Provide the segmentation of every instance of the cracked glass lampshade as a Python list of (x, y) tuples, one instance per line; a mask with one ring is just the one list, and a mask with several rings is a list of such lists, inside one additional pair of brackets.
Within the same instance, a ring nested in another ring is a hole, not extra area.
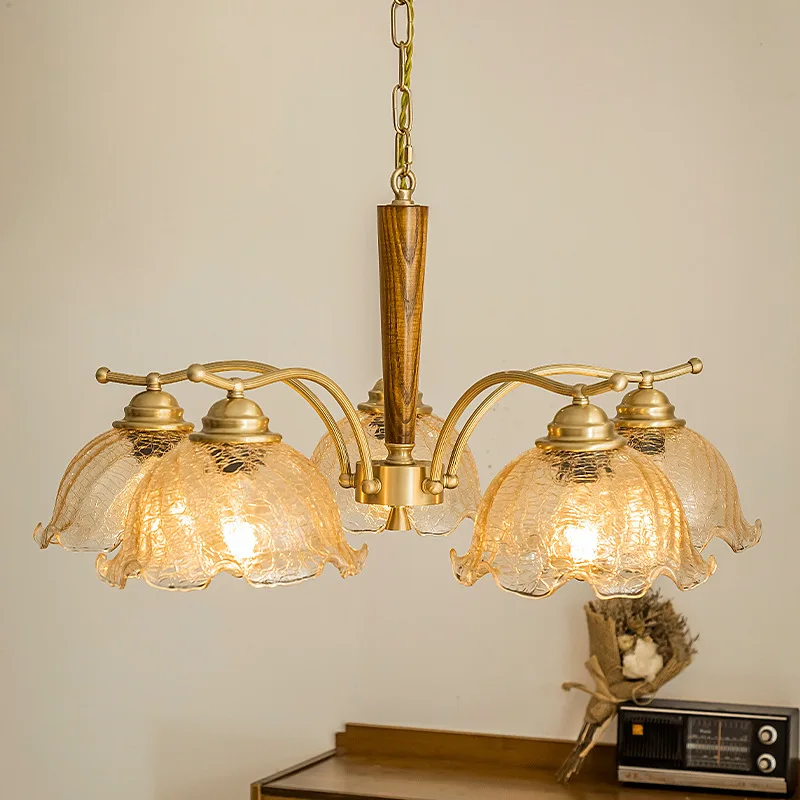
[(360, 572), (367, 554), (366, 545), (358, 552), (346, 543), (336, 503), (324, 477), (308, 458), (281, 441), (280, 435), (269, 431), (267, 419), (255, 402), (239, 397), (216, 402), (204, 419), (203, 431), (182, 442), (149, 473), (136, 493), (123, 540), (114, 557), (98, 556), (97, 569), (101, 578), (112, 586), (123, 588), (129, 578), (140, 578), (153, 587), (181, 591), (204, 589), (219, 572), (227, 572), (257, 587), (271, 587), (295, 583), (317, 576), (328, 562), (334, 564), (344, 578)]
[(492, 481), (481, 502), (470, 550), (462, 558), (451, 552), (455, 576), (467, 586), (489, 573), (502, 589), (530, 597), (547, 597), (572, 578), (588, 582), (599, 598), (642, 596), (660, 574), (669, 576), (681, 589), (689, 589), (705, 581), (717, 566), (712, 556), (705, 562), (691, 543), (687, 521), (676, 492), (664, 474), (648, 458), (625, 446), (601, 408), (586, 404), (562, 408), (549, 427), (549, 435), (504, 468)]
[[(443, 535), (451, 533), (466, 518), (474, 519), (481, 496), (477, 465), (468, 447), (463, 453), (459, 474), (459, 485), (453, 490), (448, 489), (441, 504), (408, 508), (408, 515), (412, 526), (420, 535)], [(353, 491), (339, 486), (340, 467), (335, 446), (330, 434), (326, 434), (315, 448), (312, 458), (326, 477), (335, 495), (345, 529), (352, 533), (376, 533), (385, 529), (390, 511), (388, 506), (359, 504), (355, 501)], [(383, 393), (383, 381), (379, 380), (369, 393), (369, 400), (358, 405), (359, 419), (367, 435), (373, 459), (382, 461), (388, 454), (385, 444)], [(418, 396), (415, 437), (414, 458), (423, 461), (430, 461), (444, 421), (432, 413), (431, 407), (423, 404), (421, 392)], [(352, 464), (360, 458), (354, 433), (345, 419), (337, 423), (345, 440)], [(445, 452), (445, 461), (449, 456), (458, 434), (455, 430)]]
[(757, 544), (761, 536), (762, 525), (760, 519), (751, 525), (743, 515), (737, 487), (729, 466), (716, 447), (698, 433), (685, 426), (684, 420), (676, 419), (673, 406), (664, 393), (652, 388), (639, 388), (627, 394), (619, 406), (615, 421), (618, 431), (627, 441), (630, 447), (645, 455), (665, 473), (672, 483), (683, 505), (695, 547), (701, 551), (714, 538), (721, 538), (736, 552)]
[(183, 420), (183, 411), (173, 396), (160, 390), (143, 392), (135, 396), (125, 411), (125, 419), (115, 422), (113, 428), (92, 440), (71, 461), (60, 483), (51, 520), (46, 526), (38, 524), (33, 537), (42, 549), (54, 542), (71, 551), (108, 552), (118, 547), (125, 529), (129, 506), (138, 486), (160, 460), (185, 438), (193, 426)]

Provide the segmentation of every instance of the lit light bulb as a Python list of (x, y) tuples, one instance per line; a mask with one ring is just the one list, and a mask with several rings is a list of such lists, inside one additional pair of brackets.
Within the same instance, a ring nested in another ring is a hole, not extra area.
[(574, 562), (592, 562), (597, 556), (599, 535), (597, 529), (590, 525), (569, 525), (563, 529), (562, 534), (567, 544), (569, 550), (568, 557)]
[(252, 558), (258, 543), (256, 534), (251, 524), (244, 519), (233, 518), (222, 521), (223, 538), (225, 543), (238, 562)]

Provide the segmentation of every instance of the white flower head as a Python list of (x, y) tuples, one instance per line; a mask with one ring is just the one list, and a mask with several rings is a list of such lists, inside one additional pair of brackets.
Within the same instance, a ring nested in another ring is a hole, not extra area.
[(624, 634), (619, 636), (618, 637), (618, 645), (621, 652), (626, 653), (634, 648), (636, 641), (636, 636), (629, 634)]
[(642, 678), (652, 682), (664, 665), (663, 657), (658, 653), (656, 644), (649, 638), (637, 638), (633, 650), (626, 653), (623, 657), (623, 674), (625, 678), (637, 680)]

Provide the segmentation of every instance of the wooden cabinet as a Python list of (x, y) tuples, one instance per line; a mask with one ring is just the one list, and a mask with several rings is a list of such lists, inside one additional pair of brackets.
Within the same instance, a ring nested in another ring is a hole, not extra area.
[[(251, 800), (276, 800), (281, 797), (302, 800), (524, 800), (668, 800), (670, 793), (660, 790), (623, 788), (615, 780), (615, 747), (601, 744), (589, 756), (580, 774), (564, 787), (555, 781), (554, 774), (571, 748), (571, 742), (349, 724), (336, 737), (334, 750), (253, 784), (251, 788)], [(708, 800), (709, 795), (681, 792), (671, 794), (684, 800)]]

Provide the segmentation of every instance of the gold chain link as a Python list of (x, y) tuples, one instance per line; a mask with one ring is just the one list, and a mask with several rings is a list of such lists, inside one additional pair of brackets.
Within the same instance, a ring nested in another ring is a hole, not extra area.
[[(398, 200), (410, 201), (416, 185), (416, 178), (411, 168), (413, 161), (413, 149), (411, 139), (411, 132), (413, 125), (413, 110), (410, 86), (413, 56), (414, 24), (414, 11), (413, 0), (392, 0), (391, 17), (391, 35), (393, 44), (398, 50), (399, 59), (398, 70), (398, 82), (392, 92), (392, 107), (395, 132), (395, 169), (392, 175), (391, 184)], [(405, 7), (405, 20), (400, 10)], [(401, 26), (404, 30), (401, 37)]]

